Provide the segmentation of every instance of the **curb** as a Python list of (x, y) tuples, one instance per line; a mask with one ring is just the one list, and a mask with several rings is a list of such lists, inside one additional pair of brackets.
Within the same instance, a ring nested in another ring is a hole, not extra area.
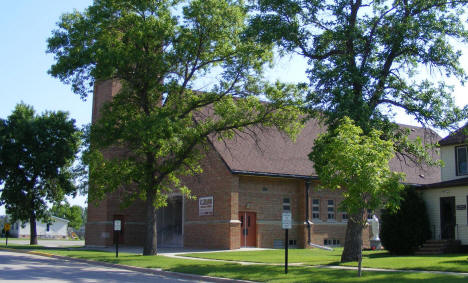
[(147, 268), (130, 266), (126, 265), (103, 262), (78, 258), (56, 255), (43, 252), (25, 250), (0, 247), (0, 251), (5, 251), (19, 253), (29, 254), (59, 259), (73, 261), (90, 264), (91, 265), (97, 265), (106, 267), (117, 268), (138, 272), (149, 274), (160, 275), (182, 279), (193, 280), (200, 280), (208, 282), (225, 283), (255, 283), (255, 281), (241, 280), (200, 275), (168, 271), (163, 270), (159, 268)]

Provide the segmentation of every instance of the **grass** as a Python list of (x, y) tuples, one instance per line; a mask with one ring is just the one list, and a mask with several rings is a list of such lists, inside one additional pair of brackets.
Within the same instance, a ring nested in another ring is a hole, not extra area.
[[(235, 263), (213, 262), (185, 259), (171, 258), (163, 256), (146, 256), (124, 253), (119, 253), (119, 258), (115, 258), (115, 254), (111, 252), (96, 251), (73, 248), (49, 248), (38, 246), (14, 245), (9, 245), (9, 248), (28, 250), (58, 255), (119, 264), (149, 268), (159, 268), (170, 271), (228, 278), (250, 280), (262, 282), (377, 282), (396, 282), (403, 283), (423, 280), (426, 282), (442, 282), (446, 283), (457, 282), (466, 282), (467, 277), (451, 276), (438, 274), (434, 274), (389, 272), (364, 272), (361, 278), (356, 277), (356, 271), (342, 270), (321, 269), (310, 267), (305, 267), (289, 266), (289, 274), (284, 274), (284, 266), (252, 265), (240, 265)], [(296, 257), (296, 262), (305, 250), (292, 250), (292, 254)], [(228, 252), (231, 254), (250, 254), (253, 252)], [(273, 260), (279, 260), (280, 254), (274, 254), (275, 259), (271, 258), (269, 262)], [(271, 252), (281, 252), (281, 250), (276, 251), (263, 251), (267, 252), (263, 257)], [(331, 255), (322, 254), (321, 258), (327, 258)], [(219, 254), (228, 254), (228, 253), (216, 253)]]
[[(468, 272), (468, 255), (464, 254), (430, 255), (432, 256), (395, 256), (391, 255), (386, 251), (363, 251), (363, 257), (362, 266), (367, 267), (406, 270), (420, 270), (441, 271)], [(219, 252), (213, 253), (196, 253), (184, 255), (185, 256), (201, 258), (241, 261), (267, 263), (280, 263), (284, 262), (284, 250), (264, 250), (260, 251)], [(288, 254), (289, 262), (294, 263), (302, 263), (308, 265), (340, 265), (340, 257), (342, 252), (342, 248), (338, 248), (330, 251), (315, 249), (311, 250), (299, 249), (291, 249)], [(356, 262), (343, 264), (349, 266), (357, 266)]]

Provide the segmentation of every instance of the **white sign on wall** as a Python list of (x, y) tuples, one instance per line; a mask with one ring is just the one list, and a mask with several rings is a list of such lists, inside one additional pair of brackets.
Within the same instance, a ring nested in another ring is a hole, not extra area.
[(121, 220), (114, 220), (114, 231), (121, 231)]
[(214, 208), (213, 196), (208, 196), (210, 197), (203, 197), (199, 198), (199, 216), (202, 216), (213, 215), (213, 206)]
[(285, 229), (291, 229), (292, 227), (292, 218), (291, 213), (290, 211), (286, 211), (282, 213), (282, 228)]

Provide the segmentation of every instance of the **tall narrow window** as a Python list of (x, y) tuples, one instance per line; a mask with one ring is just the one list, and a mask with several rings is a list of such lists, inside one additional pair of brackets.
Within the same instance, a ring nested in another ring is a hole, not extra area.
[(369, 220), (373, 218), (373, 211), (370, 209), (368, 209), (367, 212), (367, 219)]
[(318, 199), (313, 199), (312, 202), (312, 218), (315, 219), (320, 219), (320, 200)]
[(328, 219), (330, 220), (334, 220), (335, 218), (335, 207), (334, 200), (329, 200), (327, 201), (327, 205)]
[(455, 173), (459, 176), (462, 175), (466, 175), (468, 174), (467, 157), (468, 156), (467, 151), (467, 146), (459, 146), (461, 147), (456, 147), (456, 168), (457, 172)]
[(47, 223), (46, 230), (48, 233), (50, 230), (50, 225), (52, 224)]

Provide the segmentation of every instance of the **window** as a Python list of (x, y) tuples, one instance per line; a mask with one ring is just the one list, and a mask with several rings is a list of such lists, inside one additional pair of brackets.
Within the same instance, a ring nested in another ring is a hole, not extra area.
[(334, 200), (329, 200), (327, 201), (327, 205), (328, 219), (330, 220), (334, 220), (335, 218), (335, 207)]
[(337, 239), (324, 239), (324, 244), (325, 246), (329, 245), (332, 246), (336, 246), (340, 245), (340, 241)]
[(320, 200), (318, 199), (313, 199), (312, 202), (312, 218), (315, 219), (320, 219)]
[(373, 211), (370, 209), (368, 209), (367, 212), (367, 219), (369, 220), (373, 218)]
[(343, 222), (347, 222), (348, 220), (348, 215), (346, 211), (343, 211), (342, 214), (342, 220)]
[(48, 223), (46, 229), (47, 232), (51, 231), (50, 230), (50, 225), (52, 225)]
[(459, 146), (461, 147), (456, 147), (456, 175), (458, 176), (462, 175), (466, 175), (468, 174), (467, 157), (468, 156), (467, 151), (467, 146)]

